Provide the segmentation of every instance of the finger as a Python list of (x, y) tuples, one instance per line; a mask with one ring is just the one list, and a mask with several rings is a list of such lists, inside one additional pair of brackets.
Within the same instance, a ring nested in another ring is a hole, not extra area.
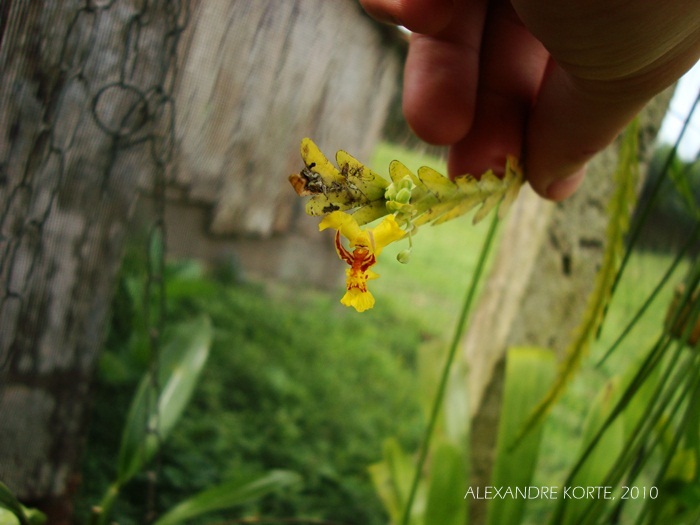
[(525, 173), (533, 189), (542, 196), (555, 200), (561, 200), (572, 194), (580, 183), (585, 166), (591, 157), (611, 143), (625, 126), (644, 107), (644, 101), (637, 98), (622, 100), (617, 97), (613, 99), (585, 83), (575, 80), (556, 65), (545, 79), (537, 101), (531, 113), (525, 140)]
[(531, 116), (526, 134), (525, 170), (532, 187), (543, 196), (559, 200), (571, 194), (581, 180), (584, 165), (593, 155), (607, 146), (655, 94), (667, 87), (695, 62), (700, 54), (700, 26), (697, 0), (687, 0), (665, 3), (661, 9), (658, 2), (641, 2), (633, 0), (574, 2), (539, 0), (512, 0), (522, 19), (533, 33), (544, 42), (558, 63), (546, 77)]
[(404, 26), (411, 31), (424, 34), (432, 34), (441, 30), (447, 25), (453, 14), (454, 0), (360, 0), (361, 5), (369, 15), (380, 21)]
[(549, 55), (542, 45), (524, 28), (508, 1), (495, 3), (489, 13), (485, 29), (474, 122), (468, 134), (451, 148), (448, 161), (448, 170), (452, 176), (468, 173), (478, 175), (489, 169), (504, 170), (506, 156), (510, 154), (520, 157), (522, 149), (528, 115), (539, 89), (548, 61)]
[(471, 1), (461, 0), (455, 4), (453, 15), (448, 25), (433, 35), (412, 34), (404, 75), (403, 110), (408, 124), (421, 139), (434, 144), (451, 144), (462, 138), (469, 130), (473, 121), (479, 62), (479, 51), (487, 5), (486, 0)]

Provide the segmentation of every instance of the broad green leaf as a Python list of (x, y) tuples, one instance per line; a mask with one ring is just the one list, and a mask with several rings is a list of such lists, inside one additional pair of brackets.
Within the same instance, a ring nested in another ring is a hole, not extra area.
[(460, 448), (450, 442), (441, 442), (435, 446), (431, 458), (430, 476), (424, 517), (423, 521), (424, 525), (463, 525), (466, 521), (467, 504), (463, 498), (466, 490), (467, 468), (464, 448)]
[[(501, 408), (496, 451), (496, 456), (491, 484), (496, 487), (522, 488), (530, 485), (537, 461), (542, 429), (542, 421), (523, 439), (513, 448), (513, 441), (532, 409), (541, 398), (550, 384), (556, 369), (553, 353), (545, 349), (521, 347), (508, 349), (507, 357), (502, 410)], [(521, 522), (527, 500), (523, 498), (508, 497), (494, 500), (489, 503), (487, 524), (492, 525), (515, 525)]]
[(21, 523), (24, 525), (27, 523), (26, 518), (24, 515), (23, 507), (15, 497), (13, 493), (9, 490), (7, 486), (0, 482), (0, 507), (8, 510), (15, 518), (14, 522), (8, 517), (7, 519), (8, 523)]
[(676, 451), (671, 461), (666, 474), (666, 479), (680, 480), (689, 483), (698, 477), (698, 459), (696, 455), (696, 451), (692, 449), (687, 448)]
[(35, 509), (28, 509), (19, 502), (14, 495), (4, 483), (0, 482), (0, 525), (42, 525), (46, 522), (46, 518), (43, 513)]
[(649, 418), (654, 404), (654, 394), (657, 388), (661, 371), (659, 366), (650, 371), (642, 384), (638, 386), (632, 386), (631, 384), (639, 372), (642, 363), (636, 363), (630, 366), (623, 376), (621, 391), (624, 398), (629, 400), (627, 405), (624, 409), (623, 415), (626, 438), (629, 439), (642, 420)]
[(43, 525), (47, 522), (47, 518), (42, 512), (37, 509), (30, 509), (24, 508), (25, 515), (27, 516), (29, 525)]
[(193, 321), (180, 324), (170, 333), (158, 359), (157, 385), (159, 390), (157, 400), (149, 373), (145, 374), (132, 401), (123, 432), (118, 463), (117, 486), (123, 485), (151, 459), (162, 442), (168, 435), (181, 415), (193, 392), (208, 356), (212, 340), (212, 326), (208, 317), (202, 316)]
[[(410, 486), (414, 471), (414, 464), (410, 457), (402, 450), (398, 442), (391, 437), (384, 443), (383, 461), (370, 466), (369, 471), (372, 482), (393, 523), (400, 523), (410, 490)], [(419, 494), (413, 507), (410, 524), (419, 525), (419, 516), (423, 514), (424, 502), (423, 491), (419, 490)]]
[(0, 525), (20, 525), (20, 522), (16, 515), (8, 510), (0, 507)]
[(302, 478), (297, 474), (289, 471), (274, 470), (253, 481), (244, 482), (240, 480), (232, 480), (205, 490), (175, 506), (158, 519), (153, 525), (177, 525), (211, 512), (229, 509), (261, 498), (272, 492), (300, 483)]

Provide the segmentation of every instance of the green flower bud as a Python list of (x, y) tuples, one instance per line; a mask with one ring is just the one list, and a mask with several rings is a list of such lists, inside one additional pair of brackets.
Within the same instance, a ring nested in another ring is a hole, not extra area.
[(411, 190), (406, 188), (403, 188), (398, 191), (394, 200), (395, 200), (403, 204), (407, 204), (410, 202), (411, 196)]
[(410, 178), (411, 177), (404, 177), (404, 178), (400, 180), (396, 183), (397, 187), (397, 190), (400, 191), (404, 189), (408, 189), (410, 191), (414, 188), (414, 184)]
[(385, 203), (386, 205), (387, 210), (391, 213), (399, 212), (401, 208), (403, 205), (402, 204), (398, 202), (393, 200), (390, 200)]
[(399, 263), (406, 264), (409, 262), (410, 258), (411, 249), (409, 248), (398, 253), (396, 257)]

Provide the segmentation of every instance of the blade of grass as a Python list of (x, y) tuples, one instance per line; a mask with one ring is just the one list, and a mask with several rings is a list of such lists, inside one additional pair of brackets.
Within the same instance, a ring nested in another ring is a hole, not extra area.
[[(651, 196), (645, 206), (641, 211), (638, 219), (630, 230), (628, 237), (627, 247), (621, 261), (618, 273), (611, 289), (611, 297), (616, 291), (621, 277), (626, 267), (633, 250), (640, 235), (643, 227), (647, 220), (658, 196), (662, 186), (666, 181), (668, 177), (660, 176), (657, 180), (653, 188), (650, 192)], [(677, 153), (680, 142), (684, 136), (690, 124), (696, 109), (700, 103), (700, 92), (699, 92), (690, 109), (682, 125), (681, 130), (676, 140), (667, 157), (661, 172), (663, 175), (667, 172)]]
[[(682, 344), (676, 344), (676, 349), (665, 372), (661, 377), (655, 393), (652, 397), (655, 401), (648, 408), (648, 416), (641, 418), (638, 426), (631, 432), (622, 452), (616, 459), (601, 485), (608, 486), (616, 486), (633, 464), (639, 462), (636, 466), (637, 470), (641, 469), (659, 443), (664, 431), (670, 424), (673, 415), (679, 408), (687, 387), (681, 389), (680, 397), (678, 396), (679, 388), (675, 385), (686, 385), (690, 369), (679, 360), (684, 349)], [(631, 386), (627, 388), (625, 394), (595, 437), (592, 446), (588, 448), (565, 483), (571, 485), (575, 475), (605, 431), (616, 419), (637, 390)], [(603, 511), (602, 504), (604, 500), (592, 500), (576, 523), (596, 523)], [(662, 349), (668, 347), (671, 340), (667, 340), (667, 344), (662, 345)], [(657, 436), (648, 441), (651, 435)], [(671, 411), (666, 410), (671, 405)], [(678, 400), (673, 406), (674, 399)], [(640, 457), (643, 449), (645, 453)]]
[[(626, 407), (632, 393), (637, 391), (663, 356), (670, 341), (668, 337), (662, 336), (653, 347), (641, 365), (627, 388), (603, 423), (579, 456), (566, 479), (563, 486), (570, 486), (585, 462), (593, 451), (607, 429)], [(649, 417), (642, 417), (622, 450), (630, 451), (636, 439), (650, 419)], [(561, 523), (565, 510), (565, 500), (560, 500), (550, 521), (553, 525)], [(663, 390), (664, 382), (669, 376), (665, 376), (659, 382), (654, 392), (654, 399), (658, 398)], [(624, 451), (620, 458), (618, 458), (618, 463), (627, 457)], [(652, 410), (654, 406), (649, 406), (648, 411)]]
[[(618, 457), (624, 445), (625, 439), (624, 419), (620, 417), (615, 418), (610, 424), (606, 425), (606, 430), (598, 436), (598, 430), (613, 409), (616, 400), (620, 395), (620, 378), (616, 378), (607, 383), (599, 393), (593, 403), (584, 426), (583, 441), (584, 446), (595, 437), (597, 442), (572, 480), (567, 486), (574, 487), (605, 486), (601, 483), (607, 474), (610, 467), (610, 457)], [(562, 524), (569, 525), (580, 522), (590, 504), (586, 498), (579, 500), (570, 500), (566, 506), (566, 511)]]
[(600, 367), (612, 354), (619, 346), (641, 318), (656, 298), (685, 257), (691, 247), (695, 245), (700, 234), (700, 222), (697, 222), (686, 242), (676, 256), (669, 267), (651, 293), (636, 313), (617, 338), (598, 362), (596, 366)]
[(429, 449), (430, 443), (440, 410), (450, 374), (451, 367), (465, 329), (468, 316), (482, 275), (485, 268), (487, 259), (495, 239), (498, 225), (498, 215), (494, 214), (484, 241), (477, 264), (460, 313), (451, 342), (446, 360), (432, 407), (429, 419), (420, 449), (411, 487), (401, 521), (401, 525), (409, 525), (411, 511)]

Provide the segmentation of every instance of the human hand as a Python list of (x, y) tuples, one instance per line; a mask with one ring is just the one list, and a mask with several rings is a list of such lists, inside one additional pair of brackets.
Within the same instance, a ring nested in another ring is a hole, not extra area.
[(700, 1), (691, 0), (511, 0), (359, 0), (367, 12), (379, 20), (400, 24), (412, 31), (404, 79), (403, 110), (409, 124), (419, 137), (430, 143), (449, 145), (448, 166), (449, 174), (478, 173), (504, 166), (506, 153), (523, 156), (526, 178), (540, 195), (557, 201), (572, 195), (582, 180), (587, 160), (610, 143), (652, 97), (673, 83), (700, 58)]

